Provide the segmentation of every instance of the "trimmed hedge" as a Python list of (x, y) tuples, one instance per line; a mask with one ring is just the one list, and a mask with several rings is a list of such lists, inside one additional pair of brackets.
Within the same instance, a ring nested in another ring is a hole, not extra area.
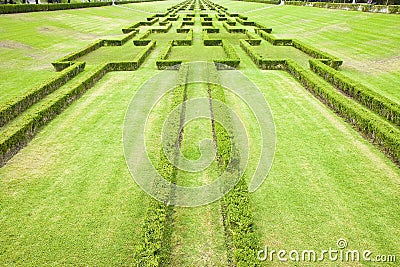
[[(2, 134), (0, 138), (0, 167), (4, 165), (7, 161), (29, 142), (40, 129), (43, 126), (53, 119), (57, 115), (70, 105), (73, 101), (77, 99), (90, 88), (109, 71), (118, 71), (135, 70), (143, 63), (146, 57), (150, 54), (156, 43), (153, 41), (148, 44), (146, 48), (139, 53), (132, 62), (118, 62), (106, 63), (99, 66), (94, 70), (90, 72), (79, 82), (77, 82), (67, 90), (54, 95), (50, 95), (48, 99), (44, 99), (44, 103), (35, 107), (29, 114), (24, 115), (24, 117), (13, 124), (13, 121)], [(83, 68), (84, 63), (76, 63), (76, 68)], [(63, 74), (74, 71), (66, 69)], [(63, 82), (63, 80), (59, 80), (57, 82)]]
[[(228, 266), (260, 266), (261, 264), (256, 255), (260, 245), (254, 229), (254, 219), (250, 204), (249, 197), (248, 187), (243, 177), (240, 177), (238, 182), (221, 200), (221, 208), (225, 233), (226, 242), (228, 253), (233, 252), (233, 259), (231, 259), (232, 255), (228, 255), (228, 261), (233, 261)], [(215, 134), (215, 140), (217, 148), (217, 157), (219, 160), (221, 173), (228, 170), (226, 169), (230, 161), (235, 162), (235, 153), (232, 149), (231, 143), (232, 125), (227, 125), (228, 129), (224, 129), (219, 123), (212, 123)], [(226, 103), (225, 95), (222, 87), (215, 83), (218, 78), (214, 76), (218, 75), (216, 69), (209, 68), (209, 81), (211, 82), (208, 87), (208, 93), (210, 98)], [(224, 109), (220, 109), (213, 107), (212, 110), (215, 121), (218, 121), (220, 117), (230, 121), (230, 115)], [(233, 169), (231, 173), (237, 173), (238, 170)]]
[(240, 14), (238, 18), (236, 18), (236, 21), (245, 26), (255, 26), (255, 22), (253, 21), (248, 21), (246, 16), (246, 19), (242, 19), (240, 16)]
[(312, 57), (318, 59), (325, 59), (323, 63), (335, 69), (337, 69), (342, 65), (343, 61), (338, 58), (331, 55), (325, 52), (319, 50), (313, 47), (295, 39), (292, 40), (293, 47), (294, 47), (302, 51)]
[(314, 73), (305, 69), (289, 58), (286, 62), (286, 70), (302, 84), (307, 89), (328, 106), (353, 125), (363, 134), (372, 140), (376, 144), (381, 147), (392, 160), (397, 164), (399, 164), (400, 152), (400, 130), (381, 117), (364, 108), (359, 104), (335, 90), (334, 88), (325, 81), (318, 78), (318, 76)]
[(292, 46), (297, 49), (305, 53), (314, 58), (321, 59), (323, 63), (335, 69), (337, 69), (342, 65), (343, 61), (338, 58), (327, 53), (319, 50), (298, 40), (294, 39), (280, 39), (275, 37), (271, 34), (262, 29), (255, 29), (256, 33), (260, 35), (264, 39), (272, 44), (276, 46)]
[(255, 32), (261, 36), (264, 39), (269, 42), (273, 45), (278, 46), (292, 46), (293, 44), (292, 39), (288, 39), (284, 38), (285, 39), (279, 38), (277, 38), (270, 34), (266, 31), (261, 29), (255, 29)]
[[(227, 56), (225, 59), (214, 59), (213, 61), (214, 63), (218, 63), (226, 65), (232, 68), (238, 68), (238, 67), (240, 63), (240, 59), (232, 45), (227, 41), (226, 40), (222, 40), (221, 44), (224, 51)], [(220, 68), (223, 67), (220, 65), (216, 65)]]
[(389, 6), (381, 5), (356, 4), (344, 3), (321, 2), (314, 2), (292, 1), (285, 1), (285, 4), (289, 5), (304, 6), (305, 6), (334, 9), (338, 9), (354, 11), (371, 12), (376, 13), (380, 13), (399, 14), (400, 12), (400, 6), (398, 5), (387, 5)]
[(260, 45), (261, 41), (262, 40), (242, 40), (244, 39), (240, 40), (240, 46), (249, 56), (252, 60), (260, 69), (269, 70), (284, 70), (285, 68), (286, 61), (284, 60), (269, 60), (265, 59), (260, 55), (256, 52), (252, 46), (256, 46)]
[(381, 95), (361, 84), (347, 77), (341, 73), (327, 66), (321, 62), (317, 60), (310, 60), (310, 69), (330, 83), (335, 87), (347, 95), (351, 97), (361, 104), (390, 121), (400, 127), (400, 106), (391, 100)]
[(252, 2), (256, 2), (260, 3), (269, 4), (277, 5), (282, 1), (278, 0), (234, 0), (237, 1)]
[[(135, 262), (134, 266), (149, 266), (156, 267), (161, 266), (162, 263), (166, 264), (168, 260), (170, 252), (170, 230), (167, 228), (171, 227), (171, 217), (173, 210), (173, 206), (168, 206), (163, 203), (153, 199), (150, 199), (144, 219), (140, 241), (135, 249), (134, 258)], [(188, 74), (188, 67), (184, 67), (180, 69), (177, 85), (174, 90), (173, 95), (172, 102), (169, 108), (170, 111), (174, 110), (178, 105), (185, 101), (186, 90), (186, 86), (183, 85)], [(160, 159), (157, 168), (158, 173), (165, 179), (173, 183), (176, 183), (176, 168), (167, 158), (163, 149), (160, 149)], [(164, 188), (158, 184), (154, 183), (152, 189), (166, 196), (166, 198), (170, 197), (173, 193), (170, 188)], [(177, 133), (181, 123), (180, 121), (173, 121), (174, 127), (178, 129), (172, 132)], [(176, 153), (177, 153), (174, 141), (167, 149), (169, 149)], [(174, 139), (174, 135), (170, 137)]]
[(42, 99), (47, 95), (51, 93), (65, 84), (72, 79), (78, 74), (84, 70), (85, 63), (81, 62), (77, 62), (72, 65), (56, 75), (56, 76), (49, 79), (44, 83), (33, 88), (24, 94), (17, 97), (10, 101), (10, 102), (0, 106), (0, 128), (6, 124), (19, 115), (24, 111)]
[[(0, 14), (22, 13), (33, 12), (47, 11), (64, 10), (71, 9), (86, 8), (95, 7), (108, 6), (113, 5), (111, 1), (107, 2), (95, 2), (73, 3), (47, 4), (10, 4), (0, 5)], [(123, 4), (143, 2), (162, 1), (164, 0), (139, 0), (135, 1), (120, 1), (116, 4)]]
[(107, 73), (107, 64), (103, 64), (91, 72), (86, 75), (82, 82), (78, 83), (59, 95), (52, 96), (41, 105), (37, 106), (28, 114), (14, 124), (10, 124), (0, 137), (0, 167), (4, 165), (8, 160), (27, 144), (41, 128), (59, 114), (75, 100), (77, 99), (90, 88)]
[(230, 27), (229, 22), (223, 22), (223, 27), (228, 31), (226, 32), (233, 33), (241, 33), (245, 34), (247, 33), (247, 29), (243, 28)]
[(60, 71), (69, 66), (72, 65), (71, 61), (75, 60), (85, 55), (98, 49), (103, 46), (103, 40), (99, 40), (95, 42), (91, 44), (90, 44), (84, 48), (72, 53), (67, 55), (53, 63), (52, 64), (56, 71)]
[(182, 62), (182, 60), (169, 60), (167, 59), (171, 52), (173, 45), (174, 41), (169, 41), (167, 46), (162, 52), (159, 58), (156, 62), (157, 68), (161, 70), (164, 69), (178, 65), (179, 66)]

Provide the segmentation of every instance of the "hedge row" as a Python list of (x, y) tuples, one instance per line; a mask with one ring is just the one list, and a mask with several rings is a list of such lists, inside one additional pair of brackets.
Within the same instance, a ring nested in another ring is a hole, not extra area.
[(361, 84), (347, 77), (341, 73), (327, 66), (318, 60), (310, 60), (310, 68), (317, 74), (322, 77), (338, 89), (354, 99), (371, 110), (382, 116), (388, 120), (399, 126), (400, 126), (400, 106), (391, 100), (381, 95)]
[(0, 137), (0, 167), (4, 165), (7, 161), (29, 142), (40, 129), (57, 115), (59, 114), (75, 100), (80, 97), (83, 93), (91, 87), (107, 73), (107, 64), (103, 64), (91, 72), (86, 75), (82, 82), (77, 83), (76, 85), (72, 86), (66, 91), (54, 96), (50, 96), (50, 98), (45, 100), (43, 104), (36, 106), (29, 114), (25, 114), (23, 118), (15, 123), (16, 124), (11, 123), (2, 134)]
[(42, 99), (47, 95), (59, 88), (73, 78), (78, 74), (84, 70), (85, 64), (86, 63), (78, 62), (72, 65), (48, 80), (42, 84), (34, 87), (24, 94), (18, 96), (9, 102), (0, 106), (0, 127), (2, 127), (20, 114), (31, 106), (36, 103)]
[(312, 93), (350, 123), (354, 125), (358, 130), (369, 138), (375, 143), (380, 146), (395, 163), (399, 164), (400, 152), (400, 130), (381, 117), (364, 108), (359, 104), (335, 90), (334, 88), (325, 81), (319, 79), (316, 74), (305, 69), (289, 58), (286, 62), (286, 70), (302, 84)]
[(52, 64), (56, 71), (60, 71), (67, 67), (68, 67), (73, 63), (70, 61), (73, 61), (85, 55), (98, 49), (103, 46), (103, 40), (99, 40), (77, 51), (67, 55), (53, 63)]
[(277, 38), (270, 34), (266, 31), (265, 30), (256, 28), (255, 31), (258, 34), (264, 39), (269, 42), (273, 45), (280, 46), (292, 46), (293, 44), (292, 39), (287, 39)]
[(221, 44), (224, 51), (227, 56), (225, 59), (216, 59), (212, 61), (215, 63), (219, 63), (224, 65), (216, 65), (220, 68), (226, 65), (232, 68), (238, 68), (238, 67), (240, 63), (240, 59), (232, 45), (227, 41), (223, 39)]
[(219, 33), (220, 31), (220, 29), (218, 28), (204, 28), (203, 31), (205, 31), (207, 33)]
[(161, 70), (163, 69), (167, 69), (167, 68), (179, 65), (182, 63), (182, 60), (169, 60), (167, 59), (170, 54), (174, 44), (174, 41), (169, 41), (167, 46), (162, 52), (159, 58), (156, 62), (157, 68)]
[(240, 18), (240, 14), (238, 18), (236, 18), (236, 21), (245, 26), (255, 26), (255, 22), (253, 21), (248, 21), (246, 16), (246, 19), (244, 19)]
[(278, 0), (235, 0), (237, 1), (252, 2), (256, 2), (260, 3), (269, 4), (277, 5), (282, 1)]
[(298, 40), (294, 39), (280, 39), (275, 37), (271, 34), (262, 29), (255, 29), (256, 33), (260, 35), (264, 39), (274, 45), (279, 46), (292, 46), (298, 49), (312, 57), (319, 59), (324, 59), (322, 62), (335, 69), (337, 69), (342, 65), (343, 61), (338, 58), (327, 53), (319, 50)]
[(223, 22), (223, 27), (230, 33), (241, 33), (245, 34), (247, 33), (247, 29), (243, 28), (241, 28), (231, 27), (227, 22)]
[[(143, 62), (155, 46), (155, 42), (153, 41), (140, 53), (136, 56), (133, 62), (118, 62), (106, 63), (101, 65), (91, 72), (87, 74), (82, 79), (71, 86), (64, 92), (57, 93), (46, 98), (43, 104), (35, 106), (34, 109), (27, 114), (20, 120), (19, 119), (15, 124), (11, 121), (9, 126), (2, 134), (0, 138), (0, 167), (4, 165), (4, 164), (33, 138), (37, 131), (59, 114), (75, 100), (90, 88), (108, 72), (111, 71), (124, 71), (137, 69)], [(83, 68), (84, 63), (76, 63), (79, 68)], [(64, 71), (68, 73), (68, 69)]]
[(193, 29), (189, 29), (187, 32), (186, 38), (184, 39), (173, 40), (173, 46), (191, 46), (193, 41)]
[[(163, 264), (167, 265), (170, 252), (170, 228), (172, 224), (171, 216), (173, 211), (173, 206), (168, 206), (158, 200), (150, 199), (147, 209), (143, 224), (141, 237), (135, 249), (135, 266), (148, 266), (157, 267)], [(188, 74), (187, 67), (183, 66), (180, 70), (177, 85), (174, 90), (173, 95), (172, 102), (169, 108), (170, 111), (174, 110), (177, 106), (185, 100), (185, 96), (186, 86), (182, 85), (186, 80)], [(157, 168), (158, 173), (165, 179), (176, 184), (176, 169), (166, 156), (165, 150), (160, 149), (160, 159)], [(162, 194), (166, 199), (165, 203), (173, 194), (170, 188), (164, 188), (157, 184), (153, 184), (153, 188), (158, 194)], [(169, 131), (172, 133), (178, 133), (181, 121), (172, 121), (177, 131)], [(172, 153), (177, 153), (175, 146), (176, 142), (172, 142), (166, 149), (172, 150)], [(178, 136), (170, 136), (171, 140), (180, 139)]]
[(126, 36), (119, 40), (113, 39), (115, 40), (109, 39), (107, 39), (103, 40), (102, 45), (103, 46), (121, 46), (123, 45), (134, 37), (139, 31), (138, 30), (134, 30), (127, 34), (126, 35)]
[(342, 65), (343, 61), (338, 58), (331, 55), (325, 52), (319, 50), (313, 47), (295, 39), (292, 40), (293, 47), (294, 47), (302, 51), (312, 57), (318, 59), (324, 59), (324, 63), (329, 66), (335, 69), (337, 69)]
[(257, 39), (253, 40), (242, 40), (244, 39), (240, 40), (240, 45), (243, 50), (247, 53), (252, 60), (260, 69), (269, 70), (284, 70), (285, 68), (286, 61), (284, 60), (271, 60), (265, 59), (260, 55), (256, 52), (252, 46), (256, 46), (260, 45), (261, 40)]
[(120, 46), (127, 42), (129, 40), (133, 38), (138, 32), (138, 30), (133, 30), (128, 34), (120, 40), (99, 40), (75, 52), (69, 54), (60, 59), (55, 62), (52, 63), (53, 67), (57, 70), (55, 71), (60, 71), (68, 67), (74, 63), (71, 62), (77, 59), (98, 49), (103, 46)]
[[(64, 10), (70, 9), (87, 8), (93, 7), (108, 6), (112, 5), (111, 1), (107, 2), (95, 2), (73, 3), (47, 4), (10, 4), (0, 5), (0, 14), (22, 13), (31, 12), (47, 11)], [(124, 1), (116, 2), (119, 4), (123, 4), (143, 2), (162, 1), (164, 0), (139, 0), (135, 1)]]
[(387, 5), (389, 6), (381, 5), (356, 4), (344, 3), (319, 2), (313, 2), (293, 1), (285, 1), (285, 4), (289, 5), (304, 6), (316, 7), (323, 8), (338, 9), (354, 11), (371, 12), (376, 13), (380, 13), (399, 14), (400, 12), (400, 6), (398, 5)]
[[(256, 256), (260, 245), (254, 230), (254, 219), (249, 201), (249, 196), (248, 187), (243, 177), (239, 177), (239, 182), (221, 199), (221, 205), (227, 248), (228, 252), (233, 251), (233, 259), (232, 266), (261, 266)], [(226, 168), (230, 161), (235, 162), (235, 149), (230, 137), (233, 129), (232, 125), (227, 125), (228, 129), (224, 129), (220, 124), (213, 124), (217, 146), (217, 153), (220, 163), (220, 172), (229, 171), (233, 173), (238, 173), (238, 169), (228, 170)], [(215, 100), (225, 103), (225, 96), (222, 87), (217, 84), (209, 84), (209, 97)], [(219, 118), (223, 118), (229, 121), (229, 113), (224, 109), (212, 107), (213, 116), (217, 122)], [(209, 76), (216, 75), (217, 70), (209, 68)], [(218, 78), (208, 78), (213, 81)], [(231, 260), (228, 253), (228, 261)]]
[(203, 34), (202, 39), (203, 37), (203, 42), (204, 46), (218, 46), (222, 45), (222, 40), (220, 39), (211, 39), (208, 34), (210, 29), (211, 32), (214, 32), (214, 30), (218, 29), (218, 33), (219, 31), (219, 29), (218, 28), (209, 28), (207, 29), (203, 29)]

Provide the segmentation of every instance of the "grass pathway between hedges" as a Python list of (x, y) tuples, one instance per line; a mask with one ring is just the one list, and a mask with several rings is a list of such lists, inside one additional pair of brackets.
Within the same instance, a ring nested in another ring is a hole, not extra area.
[[(138, 71), (109, 73), (96, 85), (44, 128), (27, 147), (20, 151), (7, 165), (0, 169), (0, 245), (2, 249), (0, 262), (11, 264), (45, 265), (50, 262), (56, 265), (132, 265), (134, 247), (138, 241), (149, 198), (133, 181), (126, 167), (122, 150), (122, 130), (124, 114), (130, 100), (142, 83), (157, 73), (154, 63), (163, 47), (160, 43)], [(241, 59), (240, 70), (258, 86), (271, 106), (277, 129), (277, 152), (271, 173), (259, 190), (251, 195), (252, 210), (255, 214), (255, 227), (262, 246), (267, 245), (272, 249), (311, 249), (320, 250), (335, 246), (338, 238), (346, 238), (351, 249), (369, 249), (375, 254), (399, 254), (397, 238), (400, 234), (398, 225), (400, 198), (400, 171), (393, 163), (349, 126), (312, 96), (285, 72), (273, 71), (260, 71), (232, 39), (234, 47)], [(173, 219), (171, 266), (225, 266), (227, 260), (218, 202), (207, 206), (196, 208), (176, 208)], [(197, 146), (199, 140), (212, 137), (208, 120), (200, 120), (186, 125), (182, 142), (183, 153), (190, 158), (199, 157)], [(256, 166), (255, 155), (259, 149), (257, 123), (244, 103), (231, 94), (225, 93), (228, 105), (232, 106), (247, 125), (251, 147), (250, 170)], [(213, 168), (199, 175), (178, 172), (178, 183), (190, 185), (209, 182), (217, 170)], [(188, 86), (189, 98), (207, 96), (206, 88), (200, 85)], [(150, 144), (150, 153), (156, 161), (160, 147), (156, 141)], [(159, 133), (163, 120), (154, 120), (148, 130)], [(202, 51), (195, 51), (188, 60), (197, 60), (201, 55)], [(161, 106), (158, 112), (164, 114), (166, 107)], [(251, 178), (251, 172), (246, 172), (246, 178)], [(237, 2), (229, 2), (238, 6), (244, 4)], [(320, 9), (309, 9), (312, 14)], [(269, 266), (280, 266), (276, 261)]]

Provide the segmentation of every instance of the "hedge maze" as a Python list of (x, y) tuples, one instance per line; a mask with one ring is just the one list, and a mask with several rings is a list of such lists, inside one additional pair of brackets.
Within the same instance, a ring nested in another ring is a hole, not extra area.
[[(163, 13), (154, 13), (143, 21), (138, 21), (122, 29), (122, 38), (98, 40), (79, 50), (63, 57), (52, 63), (56, 72), (53, 77), (10, 102), (0, 107), (0, 167), (4, 164), (33, 138), (40, 129), (87, 91), (107, 73), (115, 71), (136, 71), (145, 63), (157, 70), (173, 69), (179, 72), (177, 86), (174, 90), (172, 102), (169, 107), (171, 111), (186, 100), (187, 88), (185, 82), (190, 71), (184, 63), (199, 60), (213, 62), (213, 68), (209, 68), (208, 78), (214, 81), (218, 81), (218, 70), (240, 69), (241, 57), (245, 56), (250, 58), (254, 65), (250, 67), (266, 70), (278, 70), (287, 72), (316, 97), (352, 125), (364, 136), (383, 150), (395, 163), (399, 164), (400, 150), (400, 108), (398, 104), (344, 75), (340, 71), (342, 60), (319, 49), (296, 39), (282, 38), (275, 37), (268, 25), (263, 25), (242, 14), (228, 12), (227, 8), (208, 0), (187, 0), (169, 8)], [(246, 183), (242, 178), (234, 189), (225, 196), (220, 202), (226, 241), (228, 260), (231, 266), (258, 266), (257, 251), (261, 246), (253, 228), (254, 221), (249, 202), (249, 194)], [(146, 212), (142, 232), (140, 245), (135, 248), (135, 260), (139, 266), (159, 266), (169, 260), (170, 249), (171, 213), (175, 208), (151, 199)], [(213, 134), (221, 171), (227, 166), (229, 159), (229, 134), (217, 125), (213, 124)], [(158, 170), (172, 182), (176, 181), (176, 169), (168, 160), (161, 149)], [(207, 88), (208, 98), (225, 102), (224, 90), (220, 86), (209, 83)], [(274, 58), (268, 57), (268, 52), (275, 49), (283, 49), (293, 51), (294, 59), (275, 53)], [(182, 136), (177, 136), (177, 142), (181, 142)], [(215, 113), (215, 117), (228, 115)], [(182, 124), (181, 120), (175, 127), (179, 128)]]

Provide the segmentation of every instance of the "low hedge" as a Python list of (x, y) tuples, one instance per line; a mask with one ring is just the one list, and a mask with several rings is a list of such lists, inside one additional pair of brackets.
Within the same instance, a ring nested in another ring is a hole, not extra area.
[(174, 41), (169, 41), (167, 46), (162, 52), (159, 58), (156, 62), (157, 68), (161, 70), (163, 69), (167, 69), (171, 67), (178, 66), (182, 63), (182, 60), (169, 60), (167, 59), (168, 57), (169, 56), (174, 44)]
[(381, 117), (364, 108), (359, 104), (338, 92), (330, 85), (326, 81), (319, 79), (317, 75), (314, 73), (305, 69), (292, 60), (288, 59), (286, 62), (286, 70), (302, 84), (307, 89), (328, 106), (353, 125), (362, 133), (383, 149), (390, 158), (397, 164), (399, 164), (400, 152), (400, 130)]
[[(224, 51), (226, 55), (227, 55), (225, 59), (217, 59), (213, 60), (214, 63), (218, 63), (226, 65), (232, 68), (238, 68), (238, 67), (240, 63), (240, 59), (232, 45), (227, 41), (226, 40), (222, 40), (221, 44)], [(217, 65), (219, 68), (224, 67), (220, 65)]]
[[(44, 99), (44, 103), (35, 107), (32, 111), (14, 124), (10, 124), (0, 137), (0, 167), (4, 165), (7, 161), (29, 142), (40, 129), (40, 128), (46, 124), (59, 114), (75, 100), (90, 88), (109, 71), (118, 71), (135, 70), (143, 63), (146, 57), (150, 54), (156, 43), (153, 41), (148, 44), (146, 48), (139, 53), (132, 62), (115, 62), (102, 64), (82, 78), (82, 81), (77, 82), (69, 87), (65, 92), (61, 92), (52, 96), (48, 99)], [(84, 63), (76, 63), (76, 69), (66, 69), (61, 75), (69, 73), (72, 77), (72, 73), (84, 67)], [(64, 76), (53, 85), (64, 82), (63, 79), (68, 79)], [(42, 90), (41, 94), (45, 93)]]
[(238, 1), (251, 2), (255, 2), (267, 4), (277, 5), (282, 1), (278, 0), (235, 0)]
[[(228, 260), (234, 261), (229, 265), (236, 266), (260, 266), (261, 264), (257, 257), (257, 252), (260, 246), (259, 241), (255, 233), (254, 224), (254, 219), (249, 199), (248, 187), (243, 177), (238, 177), (239, 181), (221, 200), (221, 208), (227, 248), (228, 252), (234, 252), (232, 260), (230, 253), (228, 253)], [(235, 153), (232, 149), (232, 144), (230, 136), (233, 130), (230, 115), (223, 109), (213, 107), (212, 110), (215, 121), (219, 121), (222, 117), (224, 121), (228, 121), (225, 129), (218, 123), (212, 123), (215, 134), (215, 139), (217, 150), (217, 155), (220, 165), (220, 173), (227, 171), (227, 167), (230, 161), (235, 163)], [(222, 86), (213, 83), (209, 85), (208, 93), (210, 98), (226, 103), (225, 96)], [(217, 76), (217, 70), (209, 68), (209, 82), (215, 82), (218, 78), (212, 76)], [(238, 173), (238, 169), (233, 169), (231, 173)]]
[(201, 26), (208, 26), (212, 27), (213, 26), (213, 22), (211, 21), (202, 21), (201, 24)]
[(231, 27), (228, 22), (223, 22), (223, 27), (228, 31), (226, 32), (233, 33), (241, 33), (245, 34), (247, 33), (247, 29), (243, 28), (241, 28)]
[(218, 28), (204, 28), (203, 31), (205, 31), (207, 33), (219, 33), (220, 31), (220, 29)]
[(293, 44), (292, 39), (281, 38), (277, 38), (270, 34), (264, 30), (259, 29), (255, 29), (256, 33), (258, 34), (264, 39), (269, 42), (273, 45), (278, 46), (292, 46)]
[[(173, 210), (173, 206), (169, 206), (151, 198), (144, 218), (140, 240), (136, 245), (134, 257), (135, 262), (134, 266), (149, 266), (157, 267), (167, 263), (170, 252), (170, 237), (171, 231), (167, 228), (171, 227), (171, 217)], [(165, 179), (172, 183), (176, 183), (176, 168), (167, 158), (163, 149), (160, 150), (159, 162), (157, 166), (157, 172)], [(186, 87), (181, 85), (185, 81), (188, 74), (187, 68), (183, 67), (180, 71), (178, 78), (177, 87), (175, 87), (173, 94), (172, 102), (169, 108), (170, 111), (174, 110), (178, 105), (185, 101), (186, 91)], [(158, 184), (153, 184), (153, 189), (162, 194), (167, 198), (172, 196), (171, 188), (164, 188)], [(173, 121), (174, 127), (178, 130), (170, 132), (178, 133), (181, 121)], [(176, 151), (175, 142), (166, 148), (169, 149), (174, 153), (178, 153)], [(173, 135), (171, 138), (175, 138)]]
[(335, 87), (347, 95), (351, 97), (361, 104), (390, 121), (400, 127), (400, 106), (396, 103), (389, 99), (379, 94), (365, 86), (347, 77), (341, 73), (327, 66), (321, 62), (317, 60), (310, 60), (310, 69), (330, 83)]
[(256, 46), (260, 45), (261, 40), (242, 40), (244, 39), (240, 40), (240, 46), (249, 56), (252, 60), (260, 69), (269, 70), (285, 70), (285, 68), (286, 60), (271, 60), (265, 59), (260, 55), (256, 52), (252, 46)]
[(296, 39), (292, 40), (293, 47), (294, 47), (302, 51), (312, 57), (318, 59), (327, 59), (323, 61), (325, 62), (324, 63), (335, 69), (337, 69), (342, 65), (343, 61), (325, 52), (319, 50)]
[(103, 46), (121, 46), (127, 42), (128, 41), (132, 39), (139, 31), (138, 30), (134, 30), (130, 32), (124, 37), (120, 40), (113, 40), (107, 39), (103, 40), (102, 45)]
[(289, 5), (304, 6), (305, 6), (334, 9), (339, 9), (353, 11), (371, 12), (376, 13), (380, 13), (399, 14), (400, 12), (400, 6), (398, 5), (377, 5), (359, 4), (343, 3), (321, 2), (314, 2), (292, 1), (285, 1), (285, 4)]
[(85, 63), (81, 62), (77, 62), (62, 71), (42, 84), (34, 87), (24, 94), (20, 95), (9, 102), (0, 106), (0, 128), (6, 124), (46, 96), (62, 86), (72, 79), (78, 74), (84, 70)]
[(107, 73), (107, 64), (103, 64), (92, 71), (85, 76), (82, 82), (79, 82), (70, 87), (66, 91), (54, 96), (52, 96), (44, 101), (44, 103), (37, 106), (28, 114), (14, 124), (10, 124), (0, 137), (0, 167), (4, 165), (6, 162), (29, 142), (41, 128), (59, 114), (66, 108), (76, 99), (77, 99), (90, 88)]
[(254, 21), (250, 21), (240, 18), (240, 15), (237, 19), (236, 17), (236, 21), (245, 26), (255, 26), (255, 22)]
[[(71, 9), (86, 8), (95, 7), (108, 6), (112, 5), (112, 1), (106, 2), (93, 2), (71, 3), (47, 4), (10, 4), (0, 5), (0, 14), (23, 13), (32, 12), (49, 11), (64, 10)], [(116, 4), (123, 4), (143, 2), (160, 1), (164, 0), (138, 0), (136, 1), (120, 1)]]
[(60, 71), (67, 67), (71, 65), (73, 63), (69, 63), (69, 61), (72, 61), (77, 59), (85, 55), (98, 49), (103, 46), (103, 40), (99, 40), (95, 42), (91, 44), (90, 44), (84, 48), (72, 53), (67, 55), (53, 63), (52, 64), (56, 71)]

